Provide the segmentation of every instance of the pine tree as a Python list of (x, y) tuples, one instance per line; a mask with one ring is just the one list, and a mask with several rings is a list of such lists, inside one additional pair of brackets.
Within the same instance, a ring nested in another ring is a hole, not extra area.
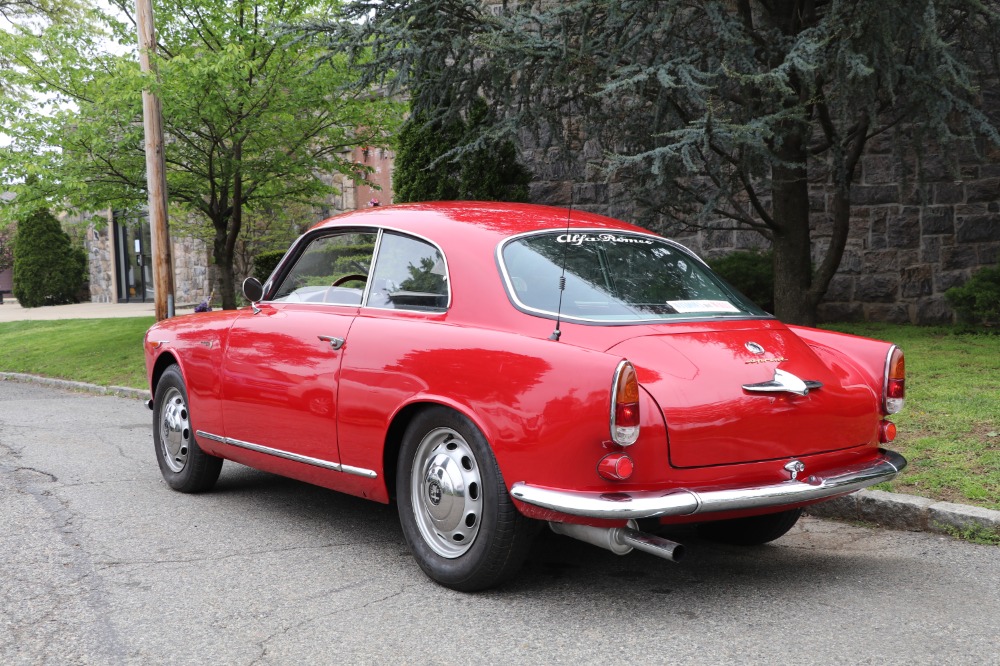
[[(516, 147), (512, 141), (483, 139), (481, 135), (493, 122), (485, 101), (479, 99), (473, 105), (466, 119), (454, 117), (430, 121), (426, 113), (414, 113), (401, 129), (397, 139), (397, 150), (393, 177), (395, 202), (457, 200), (527, 201), (531, 173), (519, 162)], [(472, 150), (461, 150), (469, 143), (476, 145)]]
[[(434, 121), (465, 115), (481, 95), (493, 105), (497, 121), (481, 134), (493, 138), (523, 139), (525, 135), (576, 166), (585, 156), (617, 182), (647, 225), (712, 224), (717, 228), (748, 229), (763, 234), (773, 245), (776, 314), (792, 323), (814, 323), (817, 306), (839, 264), (848, 235), (852, 184), (868, 140), (905, 129), (910, 146), (954, 146), (978, 135), (1000, 145), (1000, 134), (978, 107), (981, 78), (995, 76), (1000, 18), (995, 0), (905, 0), (901, 2), (849, 2), (841, 0), (537, 0), (502, 4), (497, 12), (478, 0), (358, 0), (348, 4), (349, 21), (308, 26), (329, 36), (332, 49), (352, 48), (365, 85), (380, 82), (391, 91), (409, 91), (415, 111)], [(832, 241), (824, 248), (812, 247), (808, 185), (817, 168), (833, 181)]]

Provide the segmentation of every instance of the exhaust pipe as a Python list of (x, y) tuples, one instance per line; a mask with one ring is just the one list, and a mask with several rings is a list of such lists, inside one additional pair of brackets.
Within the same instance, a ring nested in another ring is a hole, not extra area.
[(549, 526), (555, 533), (571, 537), (605, 549), (619, 555), (624, 555), (636, 549), (673, 562), (679, 562), (685, 554), (685, 547), (681, 544), (637, 530), (635, 521), (630, 521), (626, 527), (602, 528), (585, 525), (556, 522), (549, 522)]

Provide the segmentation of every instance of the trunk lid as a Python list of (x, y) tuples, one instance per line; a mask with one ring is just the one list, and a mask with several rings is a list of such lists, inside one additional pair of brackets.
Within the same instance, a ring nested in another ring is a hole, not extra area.
[[(878, 397), (847, 360), (834, 354), (813, 349), (787, 328), (771, 324), (759, 327), (707, 329), (640, 336), (620, 342), (607, 351), (623, 355), (635, 365), (640, 383), (656, 400), (666, 420), (671, 464), (677, 467), (698, 467), (790, 458), (854, 447), (870, 442), (875, 435), (879, 418)], [(775, 380), (779, 369), (777, 386), (746, 390), (745, 385), (760, 384)], [(823, 386), (809, 390), (805, 395), (795, 393), (811, 386), (817, 381)]]

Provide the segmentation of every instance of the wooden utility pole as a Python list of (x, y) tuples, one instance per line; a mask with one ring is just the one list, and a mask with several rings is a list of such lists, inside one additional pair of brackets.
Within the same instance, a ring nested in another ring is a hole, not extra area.
[[(149, 218), (151, 230), (155, 312), (158, 321), (174, 315), (174, 291), (171, 247), (167, 214), (167, 194), (165, 174), (161, 105), (158, 97), (152, 90), (144, 89), (142, 94), (147, 178)], [(155, 33), (151, 0), (136, 0), (136, 10), (140, 67), (142, 72), (155, 72), (151, 57), (155, 52)]]

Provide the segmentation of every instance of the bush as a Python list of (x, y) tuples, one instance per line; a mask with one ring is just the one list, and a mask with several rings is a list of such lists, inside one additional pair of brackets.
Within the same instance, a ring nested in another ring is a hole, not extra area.
[(415, 114), (403, 124), (397, 139), (396, 156), (393, 177), (395, 203), (426, 201), (452, 200), (527, 201), (532, 174), (518, 160), (517, 150), (512, 141), (482, 140), (479, 146), (454, 159), (441, 158), (450, 150), (477, 141), (493, 121), (488, 105), (481, 99), (471, 108), (468, 119), (457, 119), (448, 123), (437, 122), (429, 123), (423, 114)]
[(767, 312), (774, 312), (774, 281), (772, 255), (771, 251), (748, 250), (734, 252), (710, 263), (712, 269), (742, 293)]
[(253, 264), (253, 275), (263, 284), (268, 278), (285, 254), (285, 250), (274, 250), (270, 251), (265, 251), (258, 254), (254, 257)]
[(86, 254), (81, 248), (73, 247), (70, 238), (63, 230), (59, 221), (47, 211), (40, 210), (19, 221), (14, 243), (13, 284), (13, 294), (23, 308), (76, 302), (76, 297), (83, 284), (87, 265)]
[(964, 321), (976, 324), (995, 324), (1000, 323), (1000, 266), (981, 269), (964, 284), (950, 289), (945, 292), (946, 299)]

